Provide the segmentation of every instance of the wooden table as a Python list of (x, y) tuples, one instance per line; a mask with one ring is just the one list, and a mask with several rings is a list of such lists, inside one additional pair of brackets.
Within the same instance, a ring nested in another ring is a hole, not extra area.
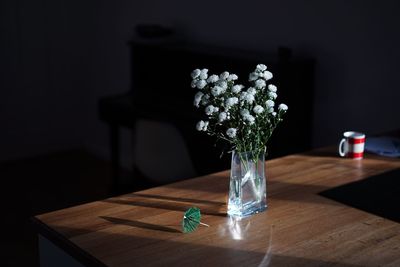
[[(51, 265), (47, 251), (55, 253), (59, 262), (62, 253), (72, 256), (71, 262), (92, 266), (340, 266), (400, 266), (400, 224), (395, 222), (339, 203), (319, 195), (321, 191), (395, 169), (400, 168), (400, 160), (368, 155), (362, 160), (355, 160), (339, 158), (328, 150), (317, 150), (309, 153), (292, 155), (266, 162), (268, 205), (267, 211), (239, 221), (226, 216), (226, 201), (229, 172), (227, 171), (121, 196), (111, 198), (36, 216), (34, 220), (40, 235), (41, 256), (43, 266)], [(181, 234), (181, 220), (184, 210), (192, 206), (200, 207), (203, 215), (202, 221), (209, 224), (209, 228), (201, 226), (195, 233)]]

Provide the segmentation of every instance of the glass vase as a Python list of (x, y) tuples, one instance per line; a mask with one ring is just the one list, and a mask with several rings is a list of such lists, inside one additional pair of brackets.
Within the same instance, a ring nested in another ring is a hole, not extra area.
[(232, 154), (229, 192), (228, 207), (228, 215), (232, 216), (245, 217), (260, 212), (265, 211), (267, 207), (266, 196), (265, 161), (265, 151), (259, 152), (249, 151), (251, 152), (239, 152), (235, 150)]

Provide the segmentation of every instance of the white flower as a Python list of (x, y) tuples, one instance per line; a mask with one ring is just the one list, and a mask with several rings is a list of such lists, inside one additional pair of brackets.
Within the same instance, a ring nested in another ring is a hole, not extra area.
[(202, 97), (201, 104), (203, 105), (207, 105), (209, 102), (210, 96), (207, 94), (206, 94)]
[(216, 84), (222, 88), (223, 90), (223, 92), (225, 92), (227, 88), (227, 82), (224, 80), (219, 80)]
[(253, 108), (253, 112), (256, 114), (259, 114), (263, 112), (264, 110), (264, 108), (262, 106), (258, 105), (257, 105)]
[(197, 80), (192, 80), (191, 85), (192, 88), (196, 88), (197, 86)]
[(232, 92), (236, 94), (240, 92), (244, 86), (242, 85), (234, 85), (232, 88)]
[(196, 124), (196, 128), (198, 131), (202, 131), (205, 125), (205, 122), (202, 120), (200, 121)]
[(199, 100), (199, 102), (204, 94), (201, 92), (197, 92), (195, 95), (195, 100)]
[(209, 123), (209, 121), (205, 121), (204, 124), (203, 131), (206, 131), (208, 127)]
[(226, 80), (229, 76), (229, 72), (225, 71), (226, 72), (221, 73), (219, 77), (221, 80)]
[(253, 72), (249, 74), (249, 81), (254, 81), (258, 79), (258, 74), (254, 72)]
[(199, 107), (199, 104), (204, 94), (201, 92), (197, 92), (194, 99), (194, 105), (197, 107)]
[(215, 112), (219, 110), (219, 109), (213, 106), (214, 105), (210, 105), (206, 107), (205, 110), (206, 115), (211, 115)]
[[(196, 69), (191, 72), (192, 80), (190, 86), (197, 89), (194, 95), (193, 104), (202, 111), (204, 118), (196, 124), (196, 129), (211, 135), (219, 136), (229, 142), (233, 148), (238, 147), (243, 150), (252, 149), (260, 149), (265, 145), (264, 141), (268, 141), (270, 134), (281, 120), (283, 116), (288, 109), (287, 105), (276, 103), (277, 93), (277, 86), (268, 83), (274, 77), (265, 64), (258, 64), (256, 67), (249, 75), (248, 85), (236, 83), (239, 78), (236, 74), (230, 73), (226, 71), (217, 75), (209, 73), (208, 69)], [(241, 140), (237, 137), (242, 137), (242, 133), (245, 140)]]
[(222, 122), (226, 120), (228, 116), (226, 112), (221, 112), (218, 117), (219, 118), (219, 122)]
[(277, 94), (273, 92), (268, 92), (268, 97), (272, 99), (276, 99), (277, 98)]
[(228, 81), (233, 81), (238, 79), (238, 76), (235, 74), (230, 74), (227, 78)]
[(201, 72), (199, 69), (196, 69), (192, 71), (191, 75), (192, 79), (194, 79), (200, 76)]
[(250, 87), (249, 89), (248, 87), (247, 93), (253, 95), (253, 97), (256, 93), (257, 92), (255, 88), (254, 87)]
[(255, 119), (254, 116), (248, 114), (248, 115), (243, 116), (243, 119), (249, 122), (250, 125), (254, 124)]
[(283, 111), (287, 111), (288, 110), (288, 106), (287, 105), (282, 103), (282, 105), (281, 103), (278, 107), (278, 110)]
[(265, 80), (259, 79), (257, 81), (256, 79), (255, 86), (256, 88), (261, 89), (265, 87), (266, 85), (266, 84)]
[(227, 129), (226, 133), (228, 137), (232, 138), (236, 137), (237, 129), (235, 128), (231, 128)]
[(214, 83), (218, 81), (219, 79), (220, 78), (216, 75), (212, 75), (208, 77), (207, 82), (210, 83)]
[(251, 105), (254, 101), (255, 99), (253, 94), (248, 94), (250, 93), (246, 94), (245, 98), (244, 99), (247, 103)]
[(246, 118), (249, 122), (250, 124), (254, 124), (255, 119), (252, 115), (248, 115)]
[(274, 101), (270, 100), (267, 100), (266, 103), (265, 102), (267, 108), (274, 107), (275, 104)]
[(261, 71), (265, 71), (267, 69), (266, 65), (262, 64), (258, 64), (256, 67), (257, 70)]
[(250, 94), (247, 92), (242, 92), (240, 95), (240, 100), (243, 100), (250, 104), (250, 105), (253, 104), (254, 100), (254, 95)]
[(207, 84), (208, 83), (204, 80), (198, 80), (196, 83), (197, 88), (199, 89), (203, 89)]
[(218, 86), (214, 86), (211, 90), (211, 92), (213, 96), (217, 96), (221, 94), (223, 90), (222, 87)]
[(271, 84), (268, 85), (268, 90), (275, 93), (277, 92), (277, 87), (275, 85)]
[(241, 109), (240, 112), (240, 114), (244, 117), (248, 115), (250, 115), (250, 113), (248, 109)]
[(227, 99), (226, 98), (225, 105), (227, 109), (228, 109), (233, 106), (239, 102), (239, 99), (236, 97), (231, 97)]
[(265, 80), (269, 80), (273, 78), (273, 74), (269, 71), (265, 71), (263, 74), (263, 76)]
[(207, 72), (208, 74), (208, 69), (202, 69), (200, 75), (200, 79), (204, 79), (203, 80), (207, 79), (208, 75)]

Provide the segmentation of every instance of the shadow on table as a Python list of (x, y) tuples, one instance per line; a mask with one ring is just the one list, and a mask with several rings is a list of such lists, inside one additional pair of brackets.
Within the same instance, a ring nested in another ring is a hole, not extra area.
[[(329, 189), (329, 187), (319, 185), (292, 183), (273, 180), (267, 180), (267, 190), (268, 198), (291, 201), (314, 203), (329, 205), (340, 205), (339, 203), (332, 201), (327, 201), (322, 198), (314, 198), (304, 197), (304, 195), (318, 195), (318, 193)], [(223, 207), (227, 202), (203, 200), (186, 198), (178, 198), (161, 195), (151, 195), (139, 193), (133, 193), (128, 196), (141, 196), (149, 198), (153, 198), (166, 201), (162, 204), (171, 203), (171, 201), (185, 202), (196, 205), (207, 204)], [(190, 190), (212, 193), (219, 193), (227, 196), (229, 189), (229, 177), (221, 175), (208, 175), (214, 179), (226, 179), (226, 187), (216, 186), (211, 186), (207, 183), (204, 187), (205, 183), (199, 182), (199, 186), (194, 185), (190, 187)], [(183, 190), (188, 190), (188, 186), (184, 183), (174, 183), (163, 186), (165, 187)], [(120, 203), (123, 204), (130, 204), (128, 203)], [(153, 208), (153, 205), (149, 206)]]
[[(223, 193), (228, 192), (229, 188), (229, 175), (227, 171), (222, 173), (217, 173), (205, 175), (204, 177), (200, 177), (195, 179), (184, 180), (179, 182), (172, 183), (163, 185), (163, 187), (177, 189), (186, 190), (190, 189), (191, 190), (207, 192), (212, 193)], [(222, 178), (223, 182), (220, 181)], [(202, 180), (206, 179), (207, 181)]]
[[(125, 234), (112, 232), (92, 232), (90, 236), (90, 242), (84, 242), (84, 248), (78, 244), (79, 248), (71, 242), (63, 242), (63, 249), (76, 258), (86, 263), (94, 262), (98, 262), (98, 259), (104, 258), (103, 264), (107, 265), (110, 261), (117, 266), (129, 263), (136, 266), (239, 266), (256, 267), (279, 266), (304, 266), (304, 267), (315, 266), (359, 267), (363, 265), (357, 265), (338, 262), (304, 258), (282, 255), (277, 255), (272, 252), (274, 244), (269, 235), (262, 235), (257, 231), (253, 232), (254, 236), (250, 236), (242, 240), (229, 240), (230, 236), (220, 236), (215, 231), (217, 227), (207, 228), (202, 232), (196, 232), (189, 235), (200, 235), (207, 239), (213, 241), (206, 244), (201, 243), (203, 239), (194, 238), (192, 242), (185, 237), (181, 242), (177, 239), (172, 240), (168, 236), (174, 233), (169, 231), (161, 233), (162, 237), (158, 238), (156, 234), (149, 237), (136, 236), (131, 234)], [(119, 219), (107, 217), (103, 218), (111, 224), (118, 223), (128, 226), (137, 227), (136, 222), (132, 223)], [(261, 240), (264, 247), (262, 247), (256, 251), (249, 249), (254, 241), (253, 239)], [(78, 229), (73, 229), (66, 227), (60, 227), (59, 230), (63, 232), (82, 232)], [(222, 242), (220, 247), (218, 243), (222, 239), (229, 242)], [(102, 256), (105, 251), (108, 257)], [(160, 229), (154, 229), (152, 225), (150, 228), (157, 231)], [(175, 233), (173, 237), (179, 237)]]
[(317, 266), (320, 267), (326, 266), (345, 267), (360, 267), (365, 265), (357, 265), (337, 262), (333, 262), (325, 261), (310, 259), (295, 257), (286, 256), (280, 255), (272, 255), (271, 260), (268, 265), (258, 265), (259, 267), (264, 266), (293, 266), (300, 267), (298, 266), (307, 267)]
[(344, 204), (394, 221), (400, 223), (400, 209), (398, 203), (400, 203), (400, 169), (389, 171), (381, 174), (372, 176), (365, 179), (340, 186), (320, 192), (321, 196), (331, 199)]
[(143, 193), (131, 193), (133, 194), (128, 194), (128, 196), (133, 196), (141, 197), (158, 199), (163, 200), (173, 201), (182, 202), (202, 204), (217, 205), (224, 205), (225, 203), (223, 202), (206, 200), (196, 199), (179, 197), (175, 197), (162, 195), (158, 195)]
[(268, 182), (267, 189), (268, 193), (267, 198), (272, 199), (282, 200), (296, 202), (301, 202), (317, 204), (326, 205), (330, 205), (337, 206), (341, 204), (333, 201), (327, 201), (323, 198), (317, 196), (321, 192), (329, 189), (329, 187), (322, 186), (309, 184), (303, 184), (289, 183), (274, 181), (270, 181), (272, 182)]
[[(358, 181), (334, 187), (329, 187), (312, 184), (283, 182), (274, 180), (268, 182), (268, 198), (271, 199), (327, 205), (339, 206), (346, 205), (398, 222), (400, 222), (399, 208), (396, 204), (400, 202), (400, 169), (391, 171), (361, 179)], [(143, 193), (133, 193), (125, 197), (108, 199), (104, 201), (113, 203), (154, 208), (180, 211), (184, 211), (191, 206), (198, 206), (204, 214), (226, 217), (226, 203), (219, 201), (204, 200), (198, 199), (174, 197), (162, 195), (155, 195)], [(213, 187), (192, 187), (196, 190), (207, 192), (209, 190), (214, 193)], [(172, 187), (181, 187), (187, 189), (185, 185), (181, 185), (177, 183), (169, 185)], [(228, 190), (223, 192), (227, 194)]]
[(139, 228), (152, 230), (168, 232), (173, 233), (180, 233), (182, 232), (174, 228), (166, 226), (153, 224), (137, 221), (113, 217), (105, 216), (98, 216), (101, 218), (114, 224), (125, 225)]
[(154, 196), (147, 197), (143, 195), (139, 197), (132, 193), (131, 197), (113, 198), (102, 200), (104, 202), (119, 204), (152, 208), (169, 210), (185, 212), (190, 206), (196, 206), (201, 209), (202, 214), (209, 215), (226, 217), (226, 207), (225, 203), (216, 202), (216, 204), (202, 204), (208, 201), (200, 201), (196, 200), (192, 202), (185, 198), (184, 201), (180, 201), (178, 197), (173, 201), (164, 200), (164, 196), (159, 196), (160, 199), (152, 197)]

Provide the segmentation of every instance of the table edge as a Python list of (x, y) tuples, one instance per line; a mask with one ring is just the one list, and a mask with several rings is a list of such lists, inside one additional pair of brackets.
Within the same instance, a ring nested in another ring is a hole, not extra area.
[(69, 255), (81, 263), (85, 266), (92, 267), (106, 267), (106, 265), (90, 254), (86, 252), (65, 237), (54, 230), (48, 226), (39, 219), (35, 217), (31, 217), (30, 221), (36, 230), (37, 233), (42, 235), (59, 248), (66, 252)]

